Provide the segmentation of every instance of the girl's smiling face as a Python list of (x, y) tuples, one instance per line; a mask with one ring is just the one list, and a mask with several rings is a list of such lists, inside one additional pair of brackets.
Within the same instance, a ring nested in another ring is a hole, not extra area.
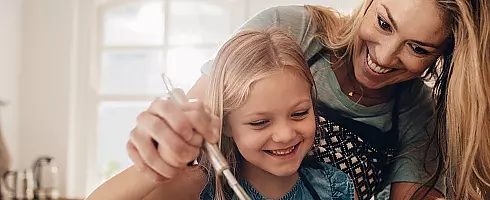
[(288, 176), (296, 173), (303, 159), (312, 146), (316, 128), (311, 95), (311, 85), (305, 80), (290, 70), (285, 69), (259, 80), (252, 85), (250, 93), (245, 104), (240, 108), (229, 113), (227, 120), (230, 136), (233, 138), (240, 153), (244, 159), (244, 163), (243, 167), (248, 167), (248, 170), (257, 170), (264, 171), (277, 176)]

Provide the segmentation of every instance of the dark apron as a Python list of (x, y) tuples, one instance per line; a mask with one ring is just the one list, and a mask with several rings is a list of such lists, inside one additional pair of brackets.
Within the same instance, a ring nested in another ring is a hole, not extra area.
[[(316, 107), (317, 131), (310, 155), (314, 157), (320, 162), (328, 163), (338, 168), (350, 176), (354, 183), (357, 195), (360, 200), (369, 199), (384, 189), (383, 184), (385, 177), (391, 168), (391, 164), (397, 152), (398, 136), (398, 94), (395, 98), (394, 107), (392, 113), (392, 126), (391, 130), (384, 132), (373, 126), (342, 116), (340, 112), (329, 107), (324, 102), (316, 101)], [(310, 67), (327, 52), (323, 49), (308, 60), (308, 64)]]

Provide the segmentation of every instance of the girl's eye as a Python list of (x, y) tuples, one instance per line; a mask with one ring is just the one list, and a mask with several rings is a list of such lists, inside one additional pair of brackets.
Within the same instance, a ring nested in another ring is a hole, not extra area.
[(414, 53), (415, 52), (417, 54), (423, 55), (427, 55), (429, 53), (428, 51), (424, 49), (419, 46), (415, 45), (411, 45), (411, 47)]
[(293, 113), (291, 116), (292, 117), (297, 117), (295, 118), (303, 117), (309, 114), (309, 108), (308, 110), (300, 112)]
[(266, 120), (262, 120), (260, 121), (252, 122), (248, 123), (249, 125), (254, 126), (263, 126), (265, 125), (270, 121)]
[(392, 30), (391, 29), (391, 25), (387, 22), (380, 16), (378, 14), (378, 24), (380, 28), (386, 31), (387, 31), (391, 32)]

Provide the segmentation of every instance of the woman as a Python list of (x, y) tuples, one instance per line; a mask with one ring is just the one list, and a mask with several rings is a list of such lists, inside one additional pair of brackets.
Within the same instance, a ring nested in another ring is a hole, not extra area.
[[(389, 185), (391, 199), (428, 198), (443, 197), (446, 191), (444, 174), (445, 158), (450, 158), (449, 166), (457, 166), (455, 176), (456, 198), (468, 197), (474, 199), (488, 198), (489, 189), (488, 160), (484, 160), (490, 145), (486, 135), (489, 131), (488, 101), (490, 97), (489, 86), (488, 42), (489, 28), (485, 23), (489, 18), (488, 3), (481, 0), (367, 0), (349, 17), (342, 17), (329, 9), (311, 6), (292, 6), (271, 8), (260, 13), (239, 29), (244, 30), (279, 26), (288, 27), (308, 59), (318, 90), (318, 137), (311, 152), (319, 161), (332, 164), (346, 173), (354, 180), (359, 199), (369, 199)], [(186, 168), (175, 161), (185, 156), (189, 161), (199, 156), (199, 152), (177, 144), (164, 151), (153, 147), (151, 133), (136, 126), (128, 143), (128, 152), (137, 167), (155, 179), (167, 180)], [(163, 101), (160, 111), (163, 115), (160, 121), (154, 123), (163, 129), (157, 134), (168, 136), (179, 135), (183, 144), (202, 137), (211, 142), (218, 141), (211, 131), (201, 131), (197, 133), (191, 130), (212, 130), (208, 122), (189, 120), (181, 116), (190, 115), (171, 102)], [(211, 67), (208, 63), (202, 69), (203, 75), (189, 92), (190, 97), (203, 99)], [(437, 100), (434, 104), (430, 90), (423, 82), (421, 77), (432, 77), (436, 78), (434, 93)], [(448, 156), (443, 156), (446, 139), (446, 128), (449, 137)], [(193, 110), (192, 115), (207, 116), (202, 108), (199, 112)], [(474, 94), (464, 96), (467, 91)], [(435, 105), (436, 114), (432, 111)]]

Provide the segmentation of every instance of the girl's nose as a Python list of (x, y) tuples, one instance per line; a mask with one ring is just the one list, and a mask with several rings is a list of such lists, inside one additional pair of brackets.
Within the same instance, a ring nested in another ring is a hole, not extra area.
[(279, 125), (273, 130), (272, 139), (273, 141), (279, 143), (287, 143), (291, 141), (296, 135), (295, 129), (290, 126), (290, 125), (286, 123), (283, 123)]

